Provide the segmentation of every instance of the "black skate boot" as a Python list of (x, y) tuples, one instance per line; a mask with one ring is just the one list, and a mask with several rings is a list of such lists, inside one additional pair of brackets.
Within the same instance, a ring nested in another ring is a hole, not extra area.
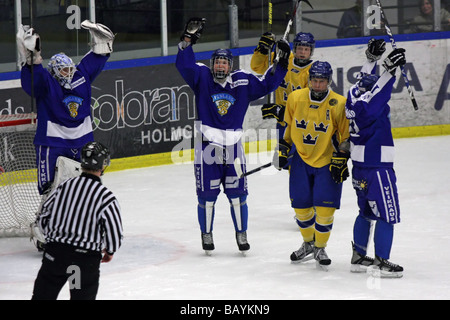
[(351, 260), (351, 267), (350, 271), (354, 273), (362, 273), (366, 272), (368, 267), (374, 264), (374, 259), (365, 255), (363, 255), (356, 251), (354, 243), (352, 241), (352, 246), (353, 252)]
[(314, 241), (309, 241), (311, 242), (304, 242), (300, 248), (296, 251), (293, 252), (290, 257), (292, 263), (298, 263), (307, 261), (311, 260), (313, 256), (312, 255), (314, 252)]
[(212, 232), (208, 233), (202, 233), (201, 235), (202, 243), (202, 247), (206, 254), (209, 255), (210, 255), (213, 250), (215, 249)]
[(244, 253), (244, 252), (249, 250), (250, 248), (250, 246), (247, 241), (247, 235), (246, 231), (242, 231), (244, 232), (236, 232), (236, 239), (239, 250)]
[(403, 267), (400, 266), (380, 257), (376, 255), (375, 254), (375, 259), (373, 264), (372, 273), (373, 276), (383, 278), (401, 278), (403, 275)]

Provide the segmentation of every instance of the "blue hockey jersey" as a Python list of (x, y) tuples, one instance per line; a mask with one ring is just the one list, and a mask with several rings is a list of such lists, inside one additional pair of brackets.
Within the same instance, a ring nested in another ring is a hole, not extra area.
[(201, 121), (200, 128), (203, 135), (208, 141), (223, 145), (231, 145), (237, 143), (241, 137), (243, 132), (243, 121), (251, 101), (256, 100), (273, 91), (278, 87), (286, 75), (287, 69), (278, 67), (272, 76), (270, 67), (261, 78), (253, 74), (243, 70), (237, 70), (231, 73), (226, 80), (223, 85), (215, 82), (209, 67), (201, 63), (196, 63), (192, 46), (189, 46), (184, 49), (179, 49), (176, 60), (176, 66), (185, 81), (195, 93), (195, 100), (197, 108), (197, 118)]
[(384, 72), (375, 84), (371, 91), (361, 94), (356, 85), (352, 86), (349, 91), (346, 104), (346, 115), (350, 122), (350, 146), (352, 165), (359, 167), (393, 167), (394, 157), (394, 144), (391, 130), (390, 115), (390, 106), (387, 104), (391, 97), (395, 77), (388, 72)]
[[(104, 56), (96, 54), (91, 51), (83, 57), (83, 58), (76, 67), (77, 70), (74, 75), (71, 84), (72, 89), (67, 89), (61, 86), (57, 80), (41, 64), (33, 66), (34, 78), (34, 95), (36, 99), (37, 111), (37, 129), (34, 144), (43, 146), (73, 148), (79, 148), (83, 146), (88, 142), (94, 140), (91, 115), (91, 85), (94, 80), (100, 73), (109, 57), (109, 55)], [(31, 96), (31, 69), (29, 65), (25, 65), (21, 71), (21, 78), (22, 88)]]

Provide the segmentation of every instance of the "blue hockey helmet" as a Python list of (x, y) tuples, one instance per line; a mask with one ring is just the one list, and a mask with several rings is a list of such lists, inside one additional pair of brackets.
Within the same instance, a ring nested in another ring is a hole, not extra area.
[(48, 69), (52, 76), (56, 78), (60, 84), (62, 86), (70, 90), (70, 85), (74, 74), (77, 70), (74, 63), (71, 58), (63, 53), (59, 53), (52, 56), (48, 64)]
[(372, 90), (373, 87), (378, 80), (379, 78), (380, 77), (374, 74), (364, 74), (358, 81), (356, 84), (359, 91), (359, 92), (364, 93)]
[(329, 84), (331, 84), (333, 71), (331, 66), (328, 62), (324, 61), (315, 61), (311, 66), (311, 67), (309, 71), (309, 79), (316, 78), (328, 79)]
[[(315, 61), (311, 66), (309, 73), (309, 79), (308, 83), (310, 90), (312, 96), (316, 99), (320, 100), (324, 98), (327, 94), (329, 90), (332, 81), (332, 77), (333, 71), (330, 64), (325, 61)], [(311, 83), (311, 79), (326, 79), (327, 83), (326, 90), (325, 88), (321, 90), (314, 89)]]
[(315, 41), (314, 36), (310, 33), (298, 32), (300, 33), (297, 33), (293, 41), (294, 48), (294, 52), (296, 46), (306, 46), (311, 48), (311, 56), (315, 47)]
[[(210, 61), (210, 68), (213, 75), (215, 79), (221, 80), (226, 78), (230, 73), (232, 69), (233, 65), (233, 56), (231, 50), (227, 49), (216, 49), (212, 54)], [(227, 61), (229, 66), (228, 70), (227, 72), (223, 70), (215, 70), (214, 66), (217, 59), (222, 59)]]

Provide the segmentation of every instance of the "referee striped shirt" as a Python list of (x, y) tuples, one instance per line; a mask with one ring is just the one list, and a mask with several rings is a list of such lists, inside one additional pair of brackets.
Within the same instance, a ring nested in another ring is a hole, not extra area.
[(101, 251), (104, 247), (108, 254), (112, 254), (118, 250), (121, 244), (123, 236), (120, 208), (118, 201), (111, 191), (101, 183), (101, 178), (84, 172), (78, 177), (70, 179), (62, 183), (48, 198), (43, 205), (41, 213), (38, 219), (40, 226), (46, 237), (46, 242), (54, 242), (67, 244), (88, 250)]

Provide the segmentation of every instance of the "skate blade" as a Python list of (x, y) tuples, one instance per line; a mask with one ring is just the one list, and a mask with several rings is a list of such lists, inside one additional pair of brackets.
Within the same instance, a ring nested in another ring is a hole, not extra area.
[(213, 251), (211, 250), (204, 250), (206, 255), (208, 256), (212, 256)]
[(292, 259), (291, 262), (293, 264), (298, 264), (309, 261), (313, 259), (313, 255), (309, 255), (311, 256), (308, 256), (303, 259), (294, 261)]
[(324, 265), (320, 264), (317, 260), (316, 262), (316, 267), (317, 269), (322, 271), (327, 272), (329, 271), (329, 265)]
[(390, 272), (382, 270), (375, 266), (371, 266), (367, 268), (367, 273), (376, 278), (402, 278), (403, 276), (403, 272)]
[(352, 264), (350, 270), (350, 272), (355, 273), (366, 273), (368, 268), (368, 266), (365, 266), (357, 264)]

